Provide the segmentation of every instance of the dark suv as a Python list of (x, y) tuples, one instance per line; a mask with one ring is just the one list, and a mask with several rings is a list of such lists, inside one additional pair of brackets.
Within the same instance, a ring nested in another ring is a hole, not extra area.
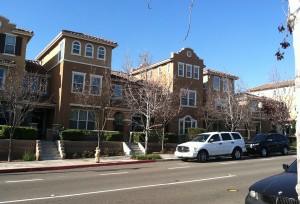
[(289, 141), (287, 137), (285, 135), (281, 134), (274, 133), (270, 133), (268, 134), (258, 134), (253, 137), (248, 141), (246, 143), (246, 147), (248, 154), (259, 154), (263, 157), (268, 156), (268, 154), (275, 152), (280, 152), (284, 155), (287, 155), (289, 150)]

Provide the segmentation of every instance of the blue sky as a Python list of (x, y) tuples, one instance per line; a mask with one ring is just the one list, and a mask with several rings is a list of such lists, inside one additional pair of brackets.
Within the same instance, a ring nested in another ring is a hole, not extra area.
[(187, 31), (190, 0), (151, 0), (151, 9), (148, 9), (148, 0), (53, 0), (49, 1), (41, 0), (1, 0), (0, 14), (8, 19), (18, 27), (34, 31), (34, 36), (27, 47), (27, 59), (34, 59), (51, 40), (63, 29), (77, 31), (118, 42), (119, 46), (113, 50), (113, 59), (112, 64), (113, 70), (121, 70), (126, 55), (130, 55), (133, 60), (134, 66), (138, 66), (139, 54), (146, 51), (151, 54), (153, 63), (170, 57), (170, 52), (177, 52), (186, 47), (190, 47), (195, 51), (199, 58), (203, 59), (207, 68), (230, 73), (239, 76), (248, 88), (258, 86), (270, 82), (270, 76), (276, 69), (281, 79), (294, 79), (294, 57), (292, 45), (285, 53), (285, 60), (277, 61), (274, 55), (277, 51), (280, 43), (283, 39), (283, 35), (278, 32), (277, 27), (286, 21), (282, 6), (282, 0), (194, 0), (194, 4), (189, 37), (183, 41)]

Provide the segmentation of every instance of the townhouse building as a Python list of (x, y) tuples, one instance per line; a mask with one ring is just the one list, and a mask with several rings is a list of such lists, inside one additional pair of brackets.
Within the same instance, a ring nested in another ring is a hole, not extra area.
[(271, 83), (265, 84), (260, 86), (254, 87), (248, 90), (249, 93), (256, 96), (261, 97), (260, 100), (261, 104), (264, 100), (264, 98), (268, 98), (284, 104), (288, 111), (289, 115), (289, 121), (286, 125), (285, 130), (281, 129), (277, 129), (282, 127), (272, 127), (271, 128), (272, 124), (271, 122), (268, 127), (270, 129), (276, 129), (280, 132), (284, 132), (289, 133), (291, 129), (295, 128), (295, 121), (297, 118), (296, 99), (295, 101), (296, 96), (295, 87), (295, 81), (293, 80), (284, 80), (286, 81), (282, 81)]
[[(66, 30), (62, 30), (46, 47), (36, 58), (44, 68), (48, 71), (51, 76), (51, 81), (49, 85), (52, 100), (56, 103), (55, 113), (53, 115), (53, 123), (58, 124), (62, 127), (72, 129), (82, 129), (87, 130), (102, 129), (101, 125), (105, 125), (104, 130), (117, 130), (122, 132), (129, 133), (130, 114), (126, 108), (116, 105), (112, 106), (112, 100), (115, 102), (122, 99), (122, 93), (119, 85), (122, 81), (122, 77), (112, 72), (111, 62), (113, 49), (119, 45), (116, 42), (82, 33)], [(98, 110), (102, 110), (102, 114), (95, 114)]]
[[(35, 125), (40, 131), (40, 139), (47, 139), (47, 129), (58, 128), (92, 130), (99, 129), (99, 124), (105, 124), (104, 130), (120, 131), (124, 133), (124, 140), (128, 139), (130, 131), (135, 131), (132, 114), (123, 102), (124, 86), (128, 81), (127, 74), (117, 71), (113, 71), (111, 66), (113, 49), (119, 46), (116, 42), (106, 39), (74, 31), (62, 30), (38, 55), (35, 60), (26, 60), (26, 47), (33, 35), (33, 31), (17, 28), (4, 17), (0, 17), (0, 84), (3, 89), (5, 82), (5, 78), (9, 72), (24, 72), (24, 88), (32, 89), (41, 96), (36, 108), (24, 122), (24, 125)], [(162, 80), (170, 85), (170, 91), (179, 97), (176, 105), (180, 106), (180, 112), (169, 123), (166, 131), (177, 134), (180, 141), (185, 140), (188, 128), (205, 127), (199, 111), (203, 109), (205, 102), (212, 101), (216, 107), (222, 106), (227, 92), (234, 92), (234, 81), (239, 78), (233, 75), (205, 68), (203, 61), (191, 48), (185, 48), (177, 52), (171, 53), (171, 57), (145, 67), (140, 67), (132, 70), (131, 75), (138, 79), (145, 74), (154, 80)], [(209, 131), (220, 131), (225, 129), (221, 125), (221, 121), (216, 121)], [(95, 114), (101, 109), (101, 114)], [(22, 75), (14, 73), (16, 77)], [(3, 119), (0, 124), (5, 124)]]

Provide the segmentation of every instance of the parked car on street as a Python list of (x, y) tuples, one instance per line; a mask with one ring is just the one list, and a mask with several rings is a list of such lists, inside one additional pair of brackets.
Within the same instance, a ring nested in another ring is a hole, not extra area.
[(270, 133), (266, 134), (258, 134), (253, 137), (248, 141), (246, 141), (246, 147), (248, 154), (258, 154), (264, 157), (268, 156), (270, 153), (279, 152), (283, 154), (283, 155), (287, 155), (289, 151), (290, 147), (289, 146), (289, 140), (286, 136), (282, 134), (273, 133)]
[(284, 172), (278, 175), (275, 175), (265, 179), (259, 181), (254, 184), (249, 188), (249, 192), (245, 200), (245, 204), (300, 204), (300, 201), (298, 201), (298, 195), (295, 188), (297, 183), (297, 160), (290, 165), (283, 164)]
[(185, 143), (180, 144), (176, 147), (175, 156), (185, 161), (189, 159), (196, 159), (200, 162), (205, 162), (211, 157), (216, 157), (228, 155), (231, 155), (233, 159), (240, 159), (243, 153), (246, 152), (245, 143), (243, 137), (237, 132), (209, 132), (203, 133), (198, 135), (190, 141)]

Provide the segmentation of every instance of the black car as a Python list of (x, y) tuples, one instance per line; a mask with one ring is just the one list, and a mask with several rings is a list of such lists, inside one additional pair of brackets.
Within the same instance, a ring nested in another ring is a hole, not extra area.
[(297, 183), (297, 159), (289, 166), (284, 163), (283, 167), (286, 171), (281, 174), (277, 175), (261, 180), (254, 184), (249, 188), (249, 192), (245, 200), (245, 204), (300, 204), (298, 200), (298, 195), (295, 188)]
[(285, 135), (281, 134), (274, 133), (271, 133), (267, 134), (258, 134), (251, 138), (250, 140), (246, 141), (246, 147), (248, 154), (259, 154), (263, 157), (267, 156), (271, 153), (277, 152), (281, 152), (283, 155), (287, 155), (289, 150), (289, 140)]

